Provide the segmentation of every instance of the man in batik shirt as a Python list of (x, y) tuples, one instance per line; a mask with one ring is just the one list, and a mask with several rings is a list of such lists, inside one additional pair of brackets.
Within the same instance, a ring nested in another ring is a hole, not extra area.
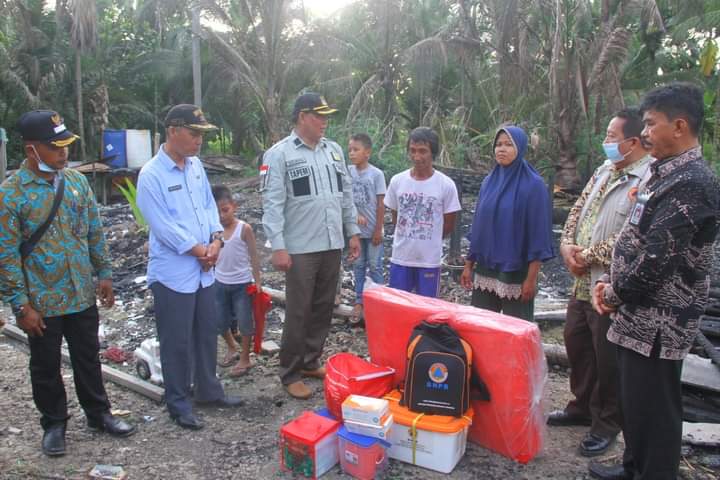
[[(109, 256), (94, 195), (83, 175), (66, 167), (69, 145), (79, 138), (68, 130), (55, 111), (39, 110), (26, 113), (19, 119), (18, 129), (23, 139), (26, 158), (17, 173), (0, 185), (0, 298), (12, 308), (19, 327), (27, 333), (30, 347), (30, 370), (33, 398), (41, 416), (40, 422), (43, 429), (42, 450), (48, 456), (59, 456), (65, 454), (65, 433), (68, 416), (66, 394), (61, 373), (61, 344), (64, 336), (67, 341), (78, 398), (90, 428), (118, 436), (129, 436), (136, 428), (111, 415), (109, 403), (102, 379), (99, 358), (98, 313), (93, 275), (97, 276), (97, 292), (104, 307), (111, 307), (114, 302)], [(49, 218), (56, 195), (62, 195), (62, 200), (50, 225), (29, 253), (21, 255), (21, 247)]]
[(673, 480), (678, 477), (682, 431), (681, 364), (692, 345), (698, 330), (700, 316), (708, 299), (712, 247), (718, 232), (720, 219), (720, 183), (702, 156), (699, 138), (704, 109), (702, 90), (689, 83), (674, 83), (654, 89), (644, 97), (640, 107), (645, 127), (641, 136), (655, 160), (651, 164), (651, 176), (645, 186), (639, 190), (625, 226), (616, 241), (609, 275), (605, 275), (594, 288), (592, 300), (599, 314), (611, 313), (612, 323), (607, 335), (608, 340), (617, 345), (620, 405), (623, 414), (624, 456), (622, 465), (608, 466), (591, 462), (590, 473), (596, 478), (621, 478)]

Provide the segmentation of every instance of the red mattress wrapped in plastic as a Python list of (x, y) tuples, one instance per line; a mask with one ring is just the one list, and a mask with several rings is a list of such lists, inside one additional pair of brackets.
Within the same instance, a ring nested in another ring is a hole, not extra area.
[(491, 402), (473, 401), (474, 418), (469, 433), (470, 440), (484, 447), (522, 463), (527, 463), (539, 453), (543, 447), (546, 428), (542, 402), (547, 370), (539, 328), (535, 324), (511, 317), (469, 306), (450, 303), (442, 300), (424, 297), (391, 288), (378, 286), (365, 290), (363, 298), (369, 351), (373, 363), (394, 368), (396, 372), (396, 386), (404, 379), (407, 342), (412, 329), (421, 321), (436, 313), (447, 313), (448, 322), (473, 347), (474, 369), (487, 385), (491, 396)]

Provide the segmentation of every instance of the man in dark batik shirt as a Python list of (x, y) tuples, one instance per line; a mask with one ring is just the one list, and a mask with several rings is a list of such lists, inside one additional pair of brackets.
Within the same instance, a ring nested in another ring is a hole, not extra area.
[(640, 106), (645, 127), (641, 135), (655, 160), (651, 165), (652, 175), (644, 188), (637, 192), (635, 204), (616, 242), (609, 276), (600, 279), (593, 291), (593, 303), (600, 314), (612, 312), (612, 323), (606, 338), (618, 346), (619, 393), (624, 422), (625, 452), (622, 465), (608, 466), (590, 463), (590, 472), (594, 478), (663, 480), (678, 478), (682, 429), (681, 373), (683, 359), (690, 349), (698, 330), (699, 317), (707, 301), (709, 286), (709, 270), (712, 260), (712, 247), (719, 228), (720, 183), (703, 158), (698, 137), (703, 118), (703, 93), (697, 86), (685, 83), (674, 83), (653, 89), (644, 98)]

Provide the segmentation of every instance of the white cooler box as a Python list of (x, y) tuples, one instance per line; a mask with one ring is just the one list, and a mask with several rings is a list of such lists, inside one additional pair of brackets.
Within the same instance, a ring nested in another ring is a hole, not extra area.
[(389, 433), (388, 440), (392, 445), (388, 452), (388, 457), (444, 473), (450, 473), (465, 453), (468, 429), (472, 422), (473, 410), (469, 409), (462, 418), (438, 415), (419, 414), (399, 405), (400, 393), (394, 390), (385, 397), (390, 401), (390, 410), (393, 414), (394, 424)]

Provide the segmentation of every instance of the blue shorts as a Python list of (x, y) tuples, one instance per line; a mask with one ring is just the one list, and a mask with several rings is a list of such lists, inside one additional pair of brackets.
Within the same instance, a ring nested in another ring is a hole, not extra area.
[(437, 298), (439, 293), (440, 277), (440, 267), (432, 268), (410, 267), (390, 263), (389, 286), (393, 288), (416, 293), (423, 296)]
[(237, 329), (241, 335), (246, 336), (254, 335), (255, 329), (252, 313), (252, 303), (251, 298), (246, 291), (247, 287), (251, 283), (237, 284), (225, 284), (216, 280), (217, 309), (219, 317), (218, 324), (220, 329), (219, 334), (222, 334), (229, 330), (233, 330)]

